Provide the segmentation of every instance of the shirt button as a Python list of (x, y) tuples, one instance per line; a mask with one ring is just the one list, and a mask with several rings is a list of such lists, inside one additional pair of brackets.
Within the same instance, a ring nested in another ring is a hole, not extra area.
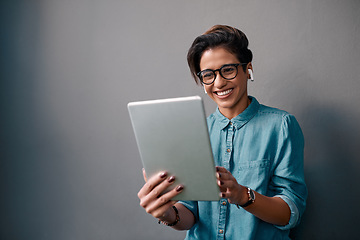
[(227, 149), (227, 152), (231, 152), (231, 149)]
[(222, 234), (223, 232), (222, 228), (220, 231), (219, 229), (219, 233)]
[(222, 204), (223, 205), (225, 206), (227, 203), (226, 201), (223, 201)]

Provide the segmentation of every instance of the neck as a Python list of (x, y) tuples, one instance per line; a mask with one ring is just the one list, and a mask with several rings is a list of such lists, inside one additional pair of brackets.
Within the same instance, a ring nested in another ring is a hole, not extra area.
[(251, 101), (248, 96), (247, 96), (242, 103), (238, 103), (240, 104), (233, 109), (225, 108), (219, 108), (219, 110), (224, 116), (230, 120), (233, 118), (234, 118), (240, 114), (250, 105)]

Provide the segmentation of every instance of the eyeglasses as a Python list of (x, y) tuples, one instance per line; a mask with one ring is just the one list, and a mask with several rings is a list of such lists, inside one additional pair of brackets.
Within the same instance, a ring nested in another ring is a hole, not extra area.
[(238, 72), (238, 66), (241, 65), (245, 65), (248, 63), (239, 63), (235, 64), (226, 64), (221, 67), (221, 68), (214, 70), (210, 69), (206, 69), (197, 73), (197, 75), (202, 83), (208, 85), (210, 85), (215, 81), (216, 77), (216, 71), (219, 71), (220, 76), (227, 80), (231, 80), (235, 78), (237, 76)]

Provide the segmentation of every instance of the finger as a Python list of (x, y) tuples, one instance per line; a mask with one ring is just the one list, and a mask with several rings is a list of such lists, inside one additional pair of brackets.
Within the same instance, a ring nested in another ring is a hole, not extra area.
[(149, 210), (149, 212), (152, 216), (161, 220), (165, 218), (166, 216), (166, 214), (169, 208), (170, 208), (177, 202), (175, 201), (169, 201), (169, 202), (154, 210)]
[(229, 202), (231, 203), (238, 202), (239, 198), (239, 197), (243, 195), (244, 187), (236, 183), (233, 182), (229, 184), (233, 187), (230, 187), (226, 188), (226, 191), (220, 193), (222, 198), (228, 198)]
[(217, 172), (216, 174), (216, 178), (220, 181), (234, 180), (233, 179), (233, 178), (231, 174), (232, 173), (226, 172)]
[(143, 176), (143, 177), (145, 181), (146, 183), (147, 181), (146, 173), (144, 168), (142, 168)]
[(221, 172), (219, 173), (223, 172), (224, 173), (228, 172), (226, 168), (220, 166), (216, 166), (216, 172)]
[(228, 198), (226, 194), (226, 192), (220, 192), (220, 197), (223, 198)]
[(238, 184), (236, 180), (235, 179), (231, 179), (229, 180), (218, 180), (218, 185), (219, 183), (222, 188), (224, 188), (229, 189), (230, 191), (236, 188), (237, 188)]
[(227, 175), (230, 174), (231, 174), (226, 168), (219, 166), (217, 166), (216, 169), (216, 175), (218, 179), (223, 178)]
[(224, 172), (217, 172), (216, 176), (218, 180), (224, 182), (228, 181), (232, 181), (236, 183), (237, 183), (237, 181), (233, 175), (227, 170), (226, 171), (226, 168)]
[(141, 198), (144, 196), (145, 196), (151, 192), (158, 184), (162, 182), (166, 179), (167, 173), (165, 172), (160, 172), (159, 174), (155, 175), (148, 180), (143, 186), (138, 193), (138, 197)]
[(227, 188), (225, 187), (220, 187), (219, 190), (220, 188), (220, 192), (222, 192), (226, 193), (227, 192)]
[(146, 211), (148, 212), (152, 212), (152, 213), (163, 207), (164, 205), (168, 205), (171, 202), (173, 204), (177, 201), (175, 201), (170, 200), (179, 194), (183, 191), (184, 187), (183, 185), (178, 185), (178, 186), (174, 188), (170, 191), (166, 193), (161, 196), (155, 201), (151, 203), (146, 207)]
[(234, 193), (235, 192), (231, 191), (231, 189), (224, 187), (221, 189), (224, 190), (220, 192), (220, 196), (223, 198), (228, 198), (228, 199), (232, 198), (232, 197)]
[(225, 184), (224, 181), (220, 180), (217, 180), (217, 183), (219, 187), (221, 193), (222, 192), (226, 192), (227, 190), (226, 186), (223, 185)]
[(146, 195), (138, 197), (140, 198), (140, 205), (145, 208), (153, 203), (157, 201), (157, 200), (161, 195), (165, 194), (165, 190), (169, 188), (175, 181), (175, 177), (173, 176), (171, 176), (165, 180), (161, 182), (157, 185), (149, 192)]
[(151, 198), (158, 198), (159, 196), (164, 194), (165, 190), (169, 188), (175, 181), (175, 177), (173, 176), (171, 176), (156, 186), (148, 195)]

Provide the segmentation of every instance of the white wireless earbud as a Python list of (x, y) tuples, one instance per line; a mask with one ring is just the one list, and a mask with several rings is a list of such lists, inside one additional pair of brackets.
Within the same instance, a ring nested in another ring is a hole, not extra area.
[(254, 79), (253, 75), (253, 71), (250, 69), (248, 69), (248, 70), (250, 77), (249, 79), (253, 81)]
[(205, 86), (204, 85), (204, 91), (206, 95), (207, 93)]

